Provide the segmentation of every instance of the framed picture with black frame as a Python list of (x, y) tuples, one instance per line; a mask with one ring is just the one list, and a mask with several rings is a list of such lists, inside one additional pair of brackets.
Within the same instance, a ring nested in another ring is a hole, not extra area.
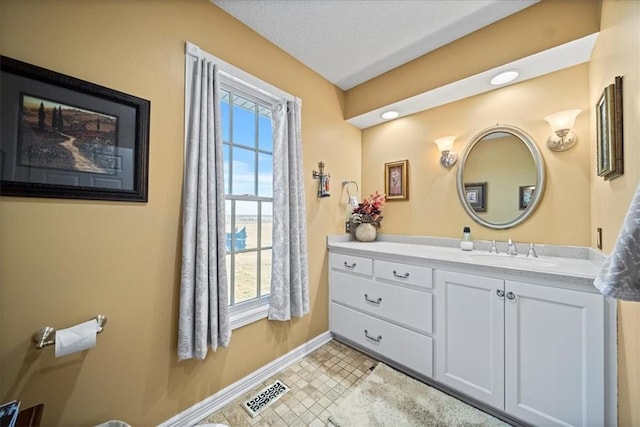
[(148, 166), (150, 101), (0, 55), (0, 194), (4, 196), (17, 196), (146, 202), (148, 198)]
[(527, 208), (533, 198), (535, 191), (535, 186), (519, 186), (519, 210), (523, 210)]
[(465, 197), (470, 206), (477, 212), (486, 212), (486, 200), (487, 182), (482, 182), (480, 183), (464, 183), (465, 191)]

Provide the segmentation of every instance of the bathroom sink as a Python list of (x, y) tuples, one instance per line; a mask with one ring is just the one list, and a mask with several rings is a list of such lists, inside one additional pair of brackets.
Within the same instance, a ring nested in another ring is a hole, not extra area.
[(517, 255), (511, 256), (504, 254), (494, 254), (484, 253), (482, 254), (471, 254), (470, 258), (474, 259), (482, 263), (495, 266), (515, 267), (526, 268), (556, 267), (559, 265), (555, 262), (547, 259), (543, 259), (523, 256), (524, 255)]

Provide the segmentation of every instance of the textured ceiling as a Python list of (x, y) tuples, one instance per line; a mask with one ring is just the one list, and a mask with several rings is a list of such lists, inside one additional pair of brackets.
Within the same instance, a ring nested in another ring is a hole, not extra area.
[(538, 0), (210, 0), (215, 4), (344, 90), (349, 89), (411, 60), (536, 3)]

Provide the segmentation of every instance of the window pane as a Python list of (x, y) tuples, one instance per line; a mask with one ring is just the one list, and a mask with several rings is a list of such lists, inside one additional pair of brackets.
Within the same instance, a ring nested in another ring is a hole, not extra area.
[(258, 195), (265, 197), (273, 197), (273, 156), (268, 154), (258, 153)]
[(260, 115), (258, 124), (259, 128), (259, 132), (258, 149), (273, 152), (273, 141), (272, 128), (271, 117), (265, 117), (264, 115)]
[(257, 298), (257, 252), (248, 252), (244, 253), (235, 254), (235, 270), (234, 293), (234, 300), (236, 304), (252, 299)]
[(233, 101), (234, 105), (233, 112), (233, 140), (234, 144), (240, 144), (252, 147), (256, 147), (256, 104), (253, 102), (241, 97), (236, 96)]
[(262, 250), (261, 253), (261, 296), (268, 294), (270, 294), (271, 282), (272, 260), (272, 250)]
[(252, 249), (258, 248), (257, 247), (258, 212), (258, 202), (248, 201), (236, 201), (236, 244), (237, 250)]
[(268, 202), (263, 202), (262, 205), (261, 230), (261, 248), (268, 247), (272, 247), (272, 203)]
[(223, 142), (230, 142), (230, 137), (229, 133), (230, 129), (229, 119), (230, 121), (229, 112), (229, 96), (230, 98), (229, 92), (221, 90), (220, 94), (221, 96), (221, 105), (222, 127)]
[(223, 148), (223, 159), (224, 167), (223, 165), (224, 171), (224, 188), (225, 194), (230, 194), (230, 166), (229, 168), (230, 162), (230, 146), (224, 143)]
[(255, 169), (255, 151), (237, 147), (233, 147), (232, 150), (233, 160), (232, 183), (232, 194), (237, 195), (247, 195), (245, 194), (255, 195), (256, 178)]

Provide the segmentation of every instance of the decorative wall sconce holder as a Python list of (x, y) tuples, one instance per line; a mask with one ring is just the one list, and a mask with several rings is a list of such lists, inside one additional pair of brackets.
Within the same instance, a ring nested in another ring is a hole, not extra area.
[(438, 150), (441, 152), (440, 163), (443, 167), (447, 168), (451, 168), (456, 164), (458, 157), (456, 153), (452, 151), (453, 145), (455, 138), (454, 136), (447, 136), (445, 137), (438, 138), (433, 142), (438, 146)]
[(312, 175), (313, 179), (319, 179), (317, 197), (319, 198), (330, 197), (330, 191), (329, 193), (330, 185), (330, 174), (324, 172), (325, 164), (321, 160), (318, 164), (319, 171), (312, 171)]
[(547, 116), (543, 119), (548, 122), (552, 132), (547, 141), (547, 147), (552, 151), (565, 151), (574, 146), (578, 139), (577, 135), (571, 130), (575, 122), (577, 116), (581, 110), (576, 109), (558, 112)]

